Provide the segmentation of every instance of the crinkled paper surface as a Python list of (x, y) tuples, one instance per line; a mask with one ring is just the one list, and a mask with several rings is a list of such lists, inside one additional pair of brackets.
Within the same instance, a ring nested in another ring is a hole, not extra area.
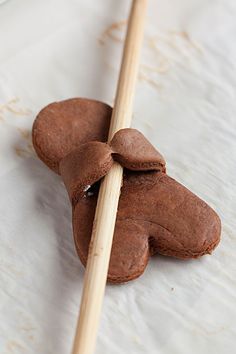
[[(150, 0), (134, 109), (133, 127), (140, 129), (166, 158), (169, 174), (178, 180), (209, 203), (220, 214), (223, 224), (222, 241), (212, 256), (206, 256), (198, 260), (180, 261), (158, 256), (152, 258), (144, 275), (137, 280), (121, 286), (107, 286), (96, 350), (96, 354), (112, 353), (149, 354), (209, 354), (235, 354), (236, 322), (236, 254), (235, 250), (236, 198), (236, 20), (236, 0)], [(127, 17), (130, 1), (56, 0), (10, 0), (0, 6), (0, 243), (0, 354), (70, 354), (80, 300), (84, 270), (76, 254), (72, 238), (71, 209), (62, 180), (39, 161), (32, 148), (30, 132), (34, 117), (41, 108), (52, 101), (78, 96), (94, 98), (113, 104), (124, 35), (124, 22)]]

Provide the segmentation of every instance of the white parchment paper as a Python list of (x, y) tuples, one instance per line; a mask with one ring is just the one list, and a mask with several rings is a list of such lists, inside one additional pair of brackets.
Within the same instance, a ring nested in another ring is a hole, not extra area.
[[(198, 260), (181, 261), (159, 256), (152, 258), (144, 275), (136, 281), (120, 286), (107, 286), (96, 353), (163, 354), (231, 354), (235, 353), (236, 323), (236, 255), (235, 251), (236, 189), (236, 45), (236, 2), (232, 0), (149, 0), (149, 8), (134, 110), (133, 127), (140, 129), (166, 158), (169, 174), (207, 201), (220, 214), (223, 224), (222, 241), (212, 256), (206, 256)], [(130, 1), (56, 0), (11, 0), (0, 6), (0, 274), (0, 354), (65, 354), (70, 353), (79, 307), (84, 270), (76, 254), (72, 238), (70, 203), (61, 179), (38, 160), (32, 148), (30, 133), (34, 117), (43, 106), (53, 101), (79, 96), (99, 99), (111, 104), (114, 98), (125, 27)]]

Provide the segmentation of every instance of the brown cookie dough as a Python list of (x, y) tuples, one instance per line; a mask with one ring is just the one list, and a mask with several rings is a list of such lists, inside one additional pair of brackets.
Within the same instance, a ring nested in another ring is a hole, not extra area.
[(76, 98), (50, 104), (48, 106), (41, 110), (33, 126), (32, 135), (33, 143), (36, 151), (40, 159), (51, 169), (58, 173), (59, 163), (63, 157), (82, 144), (91, 141), (106, 141), (108, 133), (112, 108), (104, 103), (98, 101), (81, 98)]
[(107, 137), (112, 109), (102, 102), (84, 99), (71, 99), (64, 101), (50, 104), (39, 113), (33, 125), (33, 144), (38, 155), (51, 169), (61, 174), (71, 199), (73, 210), (73, 231), (76, 248), (81, 261), (85, 266), (87, 257), (99, 187), (99, 180), (107, 174), (115, 160), (125, 167), (111, 256), (108, 276), (108, 280), (115, 283), (129, 281), (141, 275), (145, 269), (150, 256), (156, 253), (183, 259), (199, 257), (212, 251), (219, 242), (221, 229), (220, 219), (211, 207), (183, 186), (170, 177), (165, 172), (165, 162), (163, 158), (139, 131), (131, 129), (124, 129), (116, 133), (109, 145), (105, 143)]
[(165, 163), (164, 159), (161, 155), (148, 141), (140, 132), (134, 129), (123, 129), (115, 134), (109, 145), (101, 142), (91, 142), (80, 145), (82, 146), (74, 150), (63, 158), (59, 165), (59, 170), (64, 182), (73, 205), (78, 201), (78, 198), (84, 197), (84, 191), (107, 174), (111, 167), (114, 161), (118, 162), (125, 168), (130, 170), (143, 171), (156, 170), (165, 172)]

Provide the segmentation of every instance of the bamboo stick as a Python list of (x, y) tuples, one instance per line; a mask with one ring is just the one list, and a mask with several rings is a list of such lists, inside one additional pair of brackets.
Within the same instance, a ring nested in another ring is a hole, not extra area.
[[(72, 354), (92, 354), (94, 351), (98, 325), (104, 294), (107, 276), (112, 243), (117, 211), (123, 172), (122, 167), (116, 162), (110, 171), (101, 183), (94, 220), (92, 236), (90, 244), (89, 253), (85, 274), (84, 284), (79, 316)], [(115, 103), (111, 120), (108, 141), (110, 141), (117, 130), (130, 127), (132, 116), (132, 107), (136, 81), (138, 72), (139, 60), (144, 28), (144, 22), (147, 4), (147, 0), (133, 0), (130, 13), (119, 78), (116, 95)]]

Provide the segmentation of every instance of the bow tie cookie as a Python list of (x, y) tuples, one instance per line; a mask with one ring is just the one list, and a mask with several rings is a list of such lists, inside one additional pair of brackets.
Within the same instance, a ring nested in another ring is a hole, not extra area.
[(33, 125), (33, 145), (40, 159), (51, 169), (62, 176), (72, 204), (73, 214), (72, 221), (75, 246), (82, 263), (86, 264), (100, 181), (108, 172), (115, 160), (124, 167), (123, 185), (121, 191), (108, 274), (108, 281), (115, 283), (125, 282), (136, 278), (144, 272), (150, 256), (156, 253), (183, 259), (196, 258), (211, 252), (220, 241), (221, 223), (215, 211), (203, 201), (182, 185), (166, 174), (165, 161), (161, 155), (148, 141), (141, 133), (134, 129), (124, 129), (117, 132), (110, 143), (106, 144), (112, 110), (109, 106), (101, 102), (85, 99), (76, 98), (50, 104), (39, 113)]

